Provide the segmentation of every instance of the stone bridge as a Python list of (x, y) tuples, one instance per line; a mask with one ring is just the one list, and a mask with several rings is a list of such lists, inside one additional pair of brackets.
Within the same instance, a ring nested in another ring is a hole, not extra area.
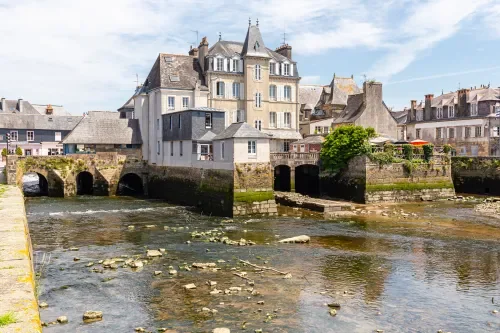
[(271, 153), (271, 164), (274, 169), (274, 190), (281, 191), (296, 191), (305, 194), (319, 194), (319, 176), (320, 154), (319, 152), (300, 153), (301, 152), (288, 152), (286, 153)]
[(24, 174), (35, 173), (39, 176), (40, 191), (45, 195), (57, 197), (68, 197), (83, 194), (107, 196), (116, 195), (119, 189), (119, 183), (123, 184), (121, 188), (139, 194), (147, 195), (148, 170), (141, 158), (140, 153), (138, 151), (125, 153), (115, 152), (99, 152), (95, 154), (75, 154), (60, 156), (33, 156), (23, 157), (12, 155), (7, 156), (6, 172), (7, 184), (22, 186)]

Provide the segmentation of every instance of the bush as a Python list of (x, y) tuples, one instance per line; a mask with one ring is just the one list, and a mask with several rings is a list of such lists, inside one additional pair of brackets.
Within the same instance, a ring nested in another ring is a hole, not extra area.
[(423, 154), (423, 150), (422, 147), (414, 146), (413, 149), (413, 154), (416, 155), (421, 155)]
[(393, 154), (386, 152), (379, 152), (377, 153), (373, 153), (369, 155), (370, 160), (379, 164), (379, 166), (384, 165), (386, 165), (395, 162), (395, 158), (394, 158)]
[(413, 158), (413, 146), (409, 144), (405, 144), (401, 147), (403, 148), (403, 152), (404, 158), (408, 160), (412, 160)]
[(345, 125), (335, 128), (330, 134), (326, 136), (325, 141), (322, 146), (321, 153), (320, 153), (322, 165), (325, 169), (336, 172), (347, 166), (348, 161), (354, 157), (363, 155), (371, 152), (371, 148), (368, 140), (376, 136), (375, 130), (372, 128), (365, 128), (361, 126), (351, 125)]
[(424, 155), (424, 159), (428, 162), (429, 162), (433, 155), (434, 145), (432, 144), (427, 144), (422, 146)]
[(19, 147), (17, 147), (15, 151), (15, 154), (19, 156), (22, 156), (23, 154), (23, 152), (21, 148)]
[(452, 146), (448, 144), (446, 144), (443, 146), (443, 150), (445, 154), (449, 154), (451, 152), (452, 148)]
[(386, 143), (385, 145), (384, 143), (384, 152), (388, 153), (389, 154), (394, 155), (394, 149), (395, 149), (394, 145), (390, 143)]
[(3, 148), (1, 154), (3, 157), (7, 156), (7, 149), (5, 148)]

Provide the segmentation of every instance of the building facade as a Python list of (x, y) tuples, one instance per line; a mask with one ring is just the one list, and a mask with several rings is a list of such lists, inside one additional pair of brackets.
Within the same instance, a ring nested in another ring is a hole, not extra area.
[(485, 86), (475, 89), (463, 89), (435, 97), (431, 94), (426, 95), (423, 107), (418, 107), (416, 101), (412, 99), (408, 113), (406, 128), (408, 140), (422, 139), (438, 146), (449, 144), (453, 146), (458, 156), (500, 156), (500, 88), (492, 88)]

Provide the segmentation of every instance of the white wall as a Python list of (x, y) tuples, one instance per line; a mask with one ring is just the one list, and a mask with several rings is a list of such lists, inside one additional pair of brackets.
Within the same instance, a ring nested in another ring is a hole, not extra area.
[[(229, 139), (225, 140), (218, 140), (213, 142), (214, 160), (216, 168), (220, 169), (233, 170), (234, 168), (234, 149), (233, 145), (234, 145), (233, 139)], [(224, 158), (222, 158), (222, 150), (221, 146), (224, 141)]]
[[(238, 138), (234, 138), (234, 163), (249, 163), (256, 162), (254, 163), (266, 162), (270, 162), (270, 148), (269, 139), (254, 139)], [(256, 151), (256, 155), (253, 156), (248, 154), (248, 141), (253, 140), (257, 141)]]
[[(161, 165), (166, 166), (174, 166), (191, 167), (193, 159), (196, 159), (196, 155), (192, 153), (192, 140), (185, 140), (187, 141), (182, 141), (183, 153), (180, 157), (180, 146), (181, 141), (170, 141), (162, 142), (163, 157)], [(173, 142), (173, 156), (171, 156), (171, 142)]]
[(139, 121), (139, 122), (143, 144), (142, 142), (142, 154), (144, 159), (149, 161), (149, 104), (148, 106), (149, 100), (145, 94), (141, 94), (136, 96), (134, 100), (134, 112), (135, 116)]

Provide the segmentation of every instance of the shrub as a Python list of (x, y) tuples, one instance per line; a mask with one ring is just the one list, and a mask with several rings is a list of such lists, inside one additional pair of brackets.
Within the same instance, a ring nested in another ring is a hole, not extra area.
[(403, 152), (404, 158), (408, 160), (412, 160), (413, 158), (413, 146), (409, 144), (405, 144), (401, 147), (403, 148)]
[(422, 149), (423, 147), (424, 159), (428, 162), (429, 162), (433, 155), (434, 145), (432, 144), (425, 144), (427, 145), (423, 145)]
[(7, 149), (5, 148), (3, 148), (1, 154), (1, 155), (5, 157), (6, 155), (7, 157)]
[(388, 153), (389, 154), (394, 155), (394, 149), (395, 149), (394, 145), (390, 143), (386, 143), (385, 145), (384, 143), (384, 152)]
[(451, 152), (452, 148), (452, 146), (448, 144), (446, 144), (443, 146), (443, 150), (445, 154), (449, 154)]
[(23, 152), (21, 148), (19, 147), (17, 147), (15, 151), (15, 154), (19, 156), (22, 156), (23, 154)]
[(390, 153), (386, 152), (377, 152), (379, 153), (374, 153), (369, 155), (370, 160), (379, 164), (379, 166), (384, 165), (386, 165), (395, 162), (394, 156)]

